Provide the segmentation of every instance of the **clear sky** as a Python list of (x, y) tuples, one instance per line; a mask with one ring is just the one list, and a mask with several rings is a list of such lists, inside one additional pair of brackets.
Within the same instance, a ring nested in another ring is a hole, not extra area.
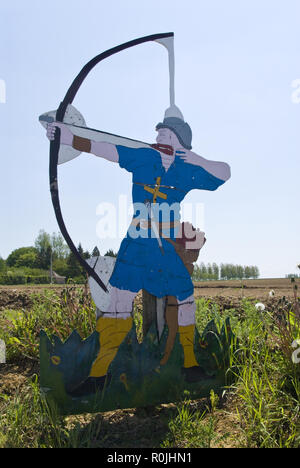
[[(48, 184), (48, 162), (49, 144), (37, 117), (42, 113), (57, 108), (71, 82), (84, 64), (97, 54), (116, 45), (144, 35), (173, 31), (175, 35), (176, 77), (176, 101), (193, 131), (193, 150), (209, 159), (229, 162), (233, 177), (216, 192), (192, 191), (185, 200), (193, 205), (202, 203), (204, 208), (203, 225), (207, 239), (199, 260), (206, 262), (225, 262), (258, 266), (262, 277), (278, 277), (297, 271), (296, 266), (300, 261), (299, 243), (300, 221), (299, 211), (300, 149), (299, 129), (300, 112), (292, 82), (300, 78), (300, 4), (298, 0), (243, 0), (188, 0), (184, 2), (176, 0), (109, 0), (54, 0), (47, 2), (36, 0), (0, 0), (0, 134), (1, 174), (0, 191), (1, 209), (0, 254), (5, 259), (14, 248), (32, 245), (41, 228), (51, 233), (58, 230), (51, 202)], [(88, 126), (149, 142), (155, 142), (155, 124), (161, 120), (168, 105), (168, 72), (166, 51), (157, 44), (146, 44), (116, 55), (96, 68), (85, 82), (73, 104), (83, 113)], [(101, 202), (117, 204), (119, 195), (130, 197), (132, 176), (116, 165), (90, 155), (83, 155), (59, 168), (59, 177), (62, 209), (67, 227), (76, 244), (81, 241), (84, 248), (91, 250), (96, 244), (103, 255), (109, 247), (117, 250), (122, 238), (99, 239), (96, 228), (100, 218), (97, 208)]]

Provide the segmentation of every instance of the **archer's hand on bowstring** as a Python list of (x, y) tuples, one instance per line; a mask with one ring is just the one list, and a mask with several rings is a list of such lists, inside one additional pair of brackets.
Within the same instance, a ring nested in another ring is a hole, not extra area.
[(177, 153), (181, 160), (189, 164), (197, 165), (200, 166), (202, 161), (205, 159), (192, 151), (185, 149), (179, 149), (181, 150)]
[(60, 140), (61, 144), (72, 146), (73, 139), (74, 135), (73, 134), (70, 130), (65, 124), (58, 122), (54, 122), (47, 125), (47, 138), (52, 142), (55, 138), (56, 128), (60, 128), (61, 136), (60, 135)]

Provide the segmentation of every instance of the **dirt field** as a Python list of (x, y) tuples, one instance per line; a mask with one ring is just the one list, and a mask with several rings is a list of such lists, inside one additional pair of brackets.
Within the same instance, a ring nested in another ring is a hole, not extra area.
[[(247, 297), (255, 298), (262, 301), (269, 299), (269, 292), (273, 289), (276, 299), (285, 296), (289, 299), (294, 298), (293, 286), (290, 279), (282, 278), (276, 279), (254, 279), (248, 280), (208, 281), (195, 283), (195, 297), (211, 297), (220, 296), (238, 298), (249, 298)], [(300, 279), (295, 281), (300, 283)]]
[(64, 286), (60, 285), (36, 285), (30, 286), (26, 285), (10, 286), (4, 286), (0, 285), (0, 310), (7, 309), (20, 309), (24, 308), (27, 309), (31, 307), (33, 300), (33, 294), (40, 294), (46, 289), (50, 289), (58, 292), (62, 291)]
[[(229, 306), (236, 307), (242, 298), (252, 298), (257, 301), (266, 302), (269, 300), (269, 294), (272, 289), (274, 292), (274, 299), (279, 299), (284, 296), (291, 301), (294, 297), (293, 286), (289, 279), (276, 279), (237, 280), (219, 281), (208, 281), (195, 283), (195, 299), (203, 297), (212, 299), (219, 303), (225, 303)], [(46, 289), (50, 289), (60, 293), (66, 285), (35, 285), (33, 286), (23, 285), (17, 286), (0, 286), (0, 310), (7, 309), (14, 309), (29, 308), (32, 304), (32, 294), (40, 294)], [(141, 299), (141, 293), (137, 298), (138, 303)], [(300, 286), (300, 279), (295, 280)]]

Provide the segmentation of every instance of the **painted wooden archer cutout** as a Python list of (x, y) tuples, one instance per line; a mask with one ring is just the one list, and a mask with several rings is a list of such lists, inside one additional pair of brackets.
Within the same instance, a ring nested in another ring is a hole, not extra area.
[[(88, 273), (91, 293), (97, 308), (97, 331), (84, 342), (75, 331), (64, 344), (56, 336), (52, 344), (44, 332), (41, 333), (41, 386), (65, 414), (140, 406), (177, 400), (188, 390), (192, 398), (207, 395), (211, 388), (218, 390), (224, 383), (224, 362), (232, 335), (228, 322), (219, 333), (213, 323), (208, 324), (201, 337), (195, 327), (195, 304), (191, 277), (193, 266), (205, 241), (204, 233), (197, 230), (189, 223), (180, 223), (180, 204), (190, 189), (215, 190), (230, 178), (230, 167), (225, 163), (206, 160), (192, 151), (192, 131), (175, 102), (173, 32), (140, 38), (109, 50), (92, 59), (77, 76), (57, 110), (42, 115), (39, 120), (46, 129), (50, 144), (50, 186), (55, 213), (61, 231), (68, 245)], [(87, 128), (84, 118), (72, 104), (78, 90), (87, 75), (100, 61), (123, 50), (153, 40), (168, 49), (170, 76), (170, 105), (162, 121), (155, 126), (158, 133), (155, 145)], [(95, 257), (87, 261), (80, 257), (66, 229), (60, 207), (58, 189), (57, 166), (76, 158), (82, 152), (90, 153), (118, 164), (132, 174), (134, 215), (126, 236), (121, 243), (117, 259), (110, 257)], [(153, 301), (153, 323), (144, 325), (145, 337), (142, 343), (138, 343), (132, 317), (133, 301), (139, 290), (145, 290)]]

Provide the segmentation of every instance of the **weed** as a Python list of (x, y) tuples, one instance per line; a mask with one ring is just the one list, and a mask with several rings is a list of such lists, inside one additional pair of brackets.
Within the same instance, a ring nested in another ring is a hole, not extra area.
[[(229, 410), (237, 414), (239, 423), (235, 426), (243, 433), (246, 447), (287, 448), (300, 447), (300, 365), (292, 362), (292, 341), (299, 338), (299, 300), (295, 294), (295, 305), (283, 299), (262, 311), (256, 310), (252, 302), (244, 299), (240, 307), (224, 310), (211, 300), (202, 299), (197, 301), (196, 323), (200, 334), (210, 320), (214, 320), (219, 334), (223, 330), (227, 338), (226, 320), (230, 319), (231, 328), (237, 340), (231, 344), (222, 364), (227, 370), (227, 384), (225, 392), (232, 394), (233, 402)], [(95, 416), (88, 423), (79, 418), (62, 418), (54, 407), (49, 406), (39, 391), (36, 375), (25, 387), (17, 390), (13, 396), (6, 394), (0, 395), (0, 447), (104, 447), (109, 434), (103, 435), (101, 417)], [(48, 290), (37, 296), (30, 311), (23, 310), (2, 312), (0, 318), (0, 338), (5, 340), (8, 362), (22, 358), (38, 359), (39, 331), (43, 328), (50, 337), (54, 333), (64, 341), (75, 328), (84, 339), (95, 330), (95, 306), (84, 288), (68, 285), (60, 295)], [(228, 434), (219, 435), (216, 430), (216, 419), (224, 414), (222, 398), (211, 391), (209, 405), (205, 410), (194, 410), (195, 405), (188, 398), (177, 405), (176, 414), (169, 413), (167, 422), (168, 432), (159, 442), (161, 447), (204, 447), (221, 446)], [(138, 330), (142, 330), (142, 315), (136, 308), (134, 318)]]

